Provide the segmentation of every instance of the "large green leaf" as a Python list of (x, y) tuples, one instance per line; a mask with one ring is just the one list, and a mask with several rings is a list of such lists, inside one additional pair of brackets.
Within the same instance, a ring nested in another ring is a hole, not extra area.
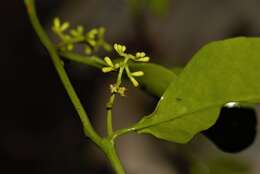
[(175, 82), (171, 84), (162, 97), (156, 109), (151, 115), (146, 117), (136, 124), (135, 128), (141, 133), (149, 133), (159, 138), (180, 143), (185, 143), (191, 139), (197, 133), (208, 128), (213, 125), (218, 117), (220, 108), (225, 104), (232, 101), (242, 102), (253, 101), (259, 101), (260, 97), (260, 38), (240, 38), (232, 39), (210, 43), (199, 51), (185, 68)]

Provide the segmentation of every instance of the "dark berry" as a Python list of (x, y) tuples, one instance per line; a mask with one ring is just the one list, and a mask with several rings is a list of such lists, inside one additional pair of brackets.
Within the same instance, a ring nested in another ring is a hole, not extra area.
[(257, 124), (256, 113), (253, 108), (239, 107), (226, 107), (226, 106), (221, 109), (220, 115), (215, 125), (202, 133), (218, 146), (222, 151), (227, 152), (234, 153), (239, 152), (245, 149), (253, 143), (256, 136), (256, 128)]

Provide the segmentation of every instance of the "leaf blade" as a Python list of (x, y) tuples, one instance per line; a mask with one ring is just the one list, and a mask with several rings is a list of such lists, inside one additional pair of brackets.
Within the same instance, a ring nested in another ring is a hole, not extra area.
[[(153, 113), (136, 124), (135, 129), (141, 133), (149, 133), (159, 138), (160, 138), (181, 143), (185, 143), (191, 139), (197, 133), (210, 127), (217, 119), (220, 108), (226, 103), (234, 101), (240, 102), (255, 101), (259, 101), (260, 95), (260, 82), (260, 38), (244, 38), (229, 39), (227, 40), (214, 42), (202, 48), (193, 58), (180, 75), (178, 79), (166, 90), (156, 109)], [(174, 127), (179, 119), (186, 120), (184, 128), (185, 127), (191, 132), (187, 137), (183, 136), (176, 136), (172, 131)], [(196, 115), (199, 120), (206, 120), (203, 125), (198, 125), (194, 130), (192, 123)], [(171, 133), (171, 137), (167, 136)]]

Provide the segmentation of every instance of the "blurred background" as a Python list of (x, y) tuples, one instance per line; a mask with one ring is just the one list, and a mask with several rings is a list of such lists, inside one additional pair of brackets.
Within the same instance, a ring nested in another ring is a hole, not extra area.
[[(81, 124), (67, 96), (53, 67), (47, 52), (41, 45), (30, 24), (22, 0), (18, 1), (5, 1), (1, 2), (0, 16), (1, 20), (1, 63), (0, 74), (1, 78), (0, 87), (1, 94), (0, 131), (0, 173), (54, 174), (58, 173), (69, 174), (87, 174), (112, 174), (110, 166), (102, 154), (83, 134)], [(196, 51), (207, 42), (238, 36), (260, 36), (260, 20), (259, 16), (260, 1), (254, 0), (241, 1), (229, 0), (117, 0), (36, 0), (40, 18), (42, 23), (51, 36), (50, 26), (53, 18), (58, 16), (63, 20), (70, 21), (73, 25), (82, 24), (88, 29), (100, 26), (107, 27), (107, 40), (111, 43), (119, 42), (127, 45), (130, 50), (137, 51), (142, 50), (148, 53), (154, 62), (158, 63), (170, 68), (176, 66), (184, 66)], [(260, 139), (258, 136), (252, 146), (239, 154), (230, 154), (222, 152), (204, 136), (199, 135), (187, 145), (181, 145), (161, 141), (149, 136), (130, 134), (119, 139), (119, 154), (129, 174), (140, 174), (144, 173), (159, 174), (258, 174), (260, 170)], [(96, 128), (104, 135), (105, 104), (109, 93), (108, 86), (115, 79), (107, 76), (95, 69), (74, 63), (66, 62), (66, 68), (79, 95)], [(133, 89), (130, 85), (127, 97), (119, 99), (116, 104), (115, 115), (115, 124), (117, 128), (130, 125), (152, 111), (156, 102), (154, 98), (139, 90)]]

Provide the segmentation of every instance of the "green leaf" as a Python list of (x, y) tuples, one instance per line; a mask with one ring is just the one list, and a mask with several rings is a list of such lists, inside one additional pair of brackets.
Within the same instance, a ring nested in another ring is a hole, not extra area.
[(176, 75), (180, 75), (183, 70), (183, 67), (175, 67), (170, 70), (176, 74)]
[(218, 117), (220, 108), (228, 102), (238, 102), (259, 101), (260, 97), (260, 38), (241, 38), (230, 39), (211, 43), (201, 49), (184, 69), (175, 82), (171, 84), (164, 94), (159, 102), (155, 111), (135, 125), (136, 130), (140, 133), (148, 133), (163, 139), (180, 143), (186, 143), (196, 134), (203, 130), (207, 129), (214, 124)]
[[(260, 103), (259, 101), (254, 101), (252, 100), (248, 102), (242, 102), (238, 103), (239, 108), (240, 107), (253, 108), (257, 107), (256, 106), (255, 103)], [(171, 71), (177, 75), (178, 77), (180, 75), (183, 69), (183, 67), (173, 67), (175, 68), (171, 68)], [(160, 97), (159, 95), (158, 97)]]
[(130, 66), (131, 71), (140, 71), (140, 70), (144, 72), (144, 76), (138, 77), (136, 77), (137, 80), (140, 84), (143, 89), (149, 93), (155, 96), (159, 96), (158, 97), (162, 96), (165, 90), (169, 87), (170, 83), (176, 81), (177, 77), (173, 72), (166, 68), (162, 66), (156, 64), (148, 63), (131, 63)]

